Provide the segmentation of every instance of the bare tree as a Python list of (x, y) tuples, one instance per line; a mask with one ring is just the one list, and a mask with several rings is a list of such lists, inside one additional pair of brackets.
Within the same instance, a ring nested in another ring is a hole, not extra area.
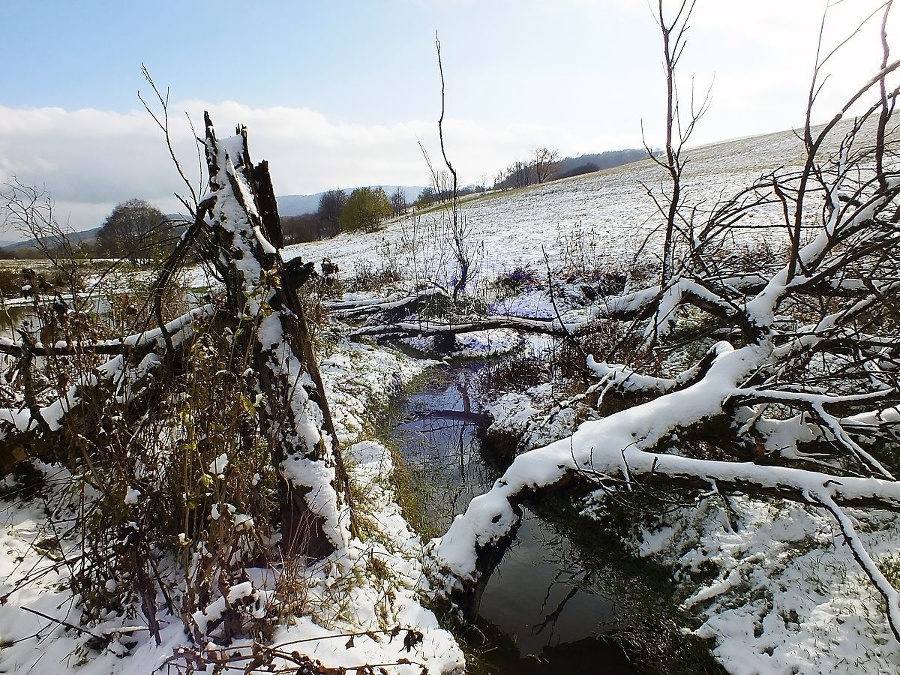
[(181, 180), (187, 190), (187, 195), (175, 195), (185, 208), (190, 216), (194, 217), (199, 204), (199, 198), (205, 179), (204, 171), (205, 165), (202, 155), (202, 146), (189, 116), (185, 115), (196, 142), (198, 174), (196, 180), (196, 185), (192, 182), (178, 157), (173, 144), (169, 116), (169, 98), (170, 92), (167, 87), (165, 93), (161, 92), (154, 81), (147, 67), (141, 63), (142, 73), (150, 86), (157, 101), (158, 108), (147, 102), (139, 91), (137, 95), (143, 106), (162, 133), (166, 143), (170, 158)]
[(406, 215), (408, 206), (406, 198), (401, 187), (399, 185), (390, 198), (393, 211), (393, 217), (398, 217)]
[(559, 153), (558, 149), (551, 149), (545, 146), (536, 149), (534, 153), (533, 166), (535, 179), (538, 184), (544, 183), (552, 178), (557, 171), (559, 159)]
[(696, 126), (707, 110), (710, 102), (709, 90), (702, 100), (696, 101), (692, 87), (689, 108), (684, 112), (676, 80), (676, 69), (684, 51), (689, 22), (695, 6), (695, 0), (681, 0), (671, 19), (667, 15), (664, 0), (658, 0), (655, 16), (662, 38), (664, 71), (666, 86), (666, 121), (664, 154), (655, 153), (644, 140), (644, 146), (649, 156), (664, 169), (669, 180), (668, 192), (658, 195), (651, 187), (644, 187), (664, 219), (663, 230), (664, 236), (660, 274), (660, 286), (664, 287), (675, 272), (676, 245), (678, 241), (691, 241), (690, 224), (683, 215), (682, 203), (684, 198), (682, 177), (685, 165), (683, 158), (683, 148), (690, 139)]
[(320, 198), (317, 213), (320, 239), (326, 236), (334, 236), (340, 232), (340, 215), (348, 200), (348, 195), (343, 189), (335, 189), (324, 192)]
[(513, 177), (513, 186), (516, 188), (523, 188), (531, 185), (532, 179), (532, 166), (528, 163), (524, 161), (517, 161), (508, 169), (508, 173)]
[(464, 218), (460, 216), (458, 181), (457, 173), (448, 158), (444, 142), (443, 125), (445, 114), (445, 83), (440, 42), (436, 33), (435, 42), (441, 86), (441, 111), (438, 123), (439, 141), (444, 162), (452, 178), (450, 197), (450, 216), (448, 238), (451, 251), (456, 263), (456, 273), (451, 281), (453, 289), (452, 295), (455, 302), (459, 297), (460, 293), (464, 291), (474, 271), (474, 265), (479, 243), (472, 240), (471, 229)]
[[(675, 269), (671, 249), (661, 285), (606, 300), (606, 318), (631, 320), (632, 331), (672, 347), (685, 320), (705, 323), (706, 353), (674, 377), (636, 370), (612, 360), (616, 351), (587, 359), (601, 406), (612, 391), (632, 404), (617, 404), (600, 419), (582, 424), (573, 435), (519, 456), (489, 492), (474, 499), (445, 535), (429, 545), (435, 569), (443, 571), (441, 592), (469, 616), (474, 615), (485, 583), (516, 534), (523, 504), (548, 497), (599, 489), (617, 499), (653, 491), (665, 497), (682, 490), (711, 490), (716, 496), (733, 492), (800, 501), (832, 515), (859, 566), (886, 603), (888, 628), (900, 643), (900, 595), (871, 556), (845, 509), (851, 506), (900, 509), (896, 451), (900, 444), (900, 356), (895, 334), (900, 322), (900, 242), (896, 227), (900, 205), (900, 176), (894, 159), (898, 140), (877, 130), (886, 128), (900, 90), (888, 82), (900, 61), (889, 61), (885, 40), (884, 57), (874, 76), (855, 92), (839, 114), (820, 131), (808, 122), (802, 131), (807, 155), (800, 170), (774, 170), (702, 215), (671, 194), (671, 235), (683, 224), (693, 233), (685, 262)], [(726, 253), (732, 244), (735, 226), (748, 212), (763, 205), (785, 214), (786, 245), (747, 267)], [(669, 65), (676, 63), (683, 49), (683, 26), (694, 4), (684, 2), (674, 23), (659, 19)], [(679, 151), (684, 132), (672, 138), (661, 166), (678, 188), (684, 163)], [(859, 117), (841, 127), (838, 122), (851, 104), (868, 96), (875, 99)], [(669, 131), (679, 128), (677, 103), (669, 70)], [(798, 236), (791, 214), (802, 213), (802, 238)]]
[(84, 281), (77, 260), (78, 256), (72, 243), (71, 233), (61, 226), (56, 219), (54, 204), (47, 192), (24, 184), (14, 178), (0, 187), (0, 214), (5, 225), (31, 238), (44, 257), (49, 260), (52, 266), (66, 277), (69, 295), (76, 299)]
[(443, 203), (449, 203), (452, 205), (454, 198), (454, 176), (449, 170), (438, 170), (435, 175), (436, 179), (435, 186), (436, 193), (439, 201)]
[(106, 219), (97, 234), (97, 247), (108, 257), (127, 259), (134, 261), (163, 257), (174, 244), (177, 238), (173, 231), (173, 221), (169, 220), (161, 211), (146, 201), (138, 199), (132, 199), (117, 205)]

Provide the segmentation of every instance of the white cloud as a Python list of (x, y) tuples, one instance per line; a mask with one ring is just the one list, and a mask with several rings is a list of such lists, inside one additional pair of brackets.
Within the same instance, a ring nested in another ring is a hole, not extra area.
[[(60, 220), (79, 230), (99, 224), (117, 203), (133, 197), (145, 198), (166, 211), (179, 210), (173, 192), (185, 192), (170, 161), (161, 133), (144, 110), (121, 113), (90, 109), (68, 111), (57, 108), (18, 109), (0, 106), (0, 180), (15, 176), (24, 183), (45, 187), (54, 199)], [(220, 136), (233, 133), (236, 123), (248, 126), (253, 160), (269, 159), (277, 194), (310, 193), (339, 186), (348, 187), (369, 184), (427, 184), (429, 174), (416, 140), (421, 139), (436, 166), (441, 162), (435, 121), (409, 120), (389, 126), (338, 123), (309, 108), (255, 108), (236, 102), (186, 101), (171, 105), (171, 122), (175, 149), (190, 177), (198, 174), (197, 151), (191, 140), (193, 134), (185, 117), (173, 111), (187, 111), (202, 134), (202, 111), (208, 110)], [(493, 178), (497, 171), (518, 158), (525, 157), (538, 145), (558, 146), (565, 152), (591, 151), (599, 139), (547, 127), (523, 125), (485, 126), (472, 121), (447, 119), (444, 126), (447, 150), (464, 183)]]
[[(472, 80), (474, 93), (463, 94), (453, 107), (483, 121), (488, 108), (497, 123), (449, 117), (445, 123), (446, 148), (463, 184), (489, 180), (515, 160), (527, 158), (537, 146), (557, 147), (564, 156), (640, 145), (640, 119), (644, 119), (649, 144), (662, 144), (661, 71), (650, 77), (647, 62), (659, 59), (658, 46), (651, 56), (642, 51), (620, 60), (605, 55), (581, 64), (563, 64), (551, 70), (553, 89), (537, 77), (512, 93), (499, 87), (502, 75)], [(160, 132), (145, 110), (118, 112), (94, 109), (0, 107), (0, 181), (16, 176), (20, 181), (46, 188), (57, 203), (59, 219), (79, 229), (98, 225), (117, 203), (137, 196), (168, 212), (180, 209), (173, 192), (183, 191)], [(692, 75), (702, 92), (715, 77), (712, 106), (693, 139), (697, 143), (784, 129), (802, 123), (822, 2), (759, 0), (756, 4), (706, 3), (695, 15), (679, 77), (686, 97)], [(443, 167), (434, 119), (399, 119), (393, 124), (348, 123), (304, 107), (253, 107), (240, 102), (189, 100), (171, 104), (174, 147), (190, 177), (199, 174), (197, 152), (190, 127), (181, 111), (187, 110), (202, 134), (202, 112), (208, 109), (220, 135), (230, 134), (237, 123), (248, 125), (254, 160), (269, 159), (277, 194), (311, 193), (326, 189), (371, 184), (427, 184), (430, 176), (416, 140), (423, 142), (437, 168)], [(821, 97), (817, 122), (831, 117), (859, 82), (870, 76), (879, 61), (876, 21), (825, 70), (831, 76)], [(848, 0), (834, 6), (824, 43), (832, 47), (853, 28), (861, 12), (881, 0)], [(586, 11), (649, 15), (648, 5), (628, 0), (565, 0)], [(366, 119), (366, 102), (357, 100), (349, 118)], [(544, 119), (544, 124), (508, 123), (504, 119)], [(652, 26), (633, 39), (651, 40)]]

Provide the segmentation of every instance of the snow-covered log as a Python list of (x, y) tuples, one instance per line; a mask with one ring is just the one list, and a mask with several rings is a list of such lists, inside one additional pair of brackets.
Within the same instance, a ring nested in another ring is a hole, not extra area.
[(352, 330), (349, 337), (353, 338), (387, 336), (437, 336), (461, 334), (494, 329), (510, 328), (522, 331), (560, 336), (569, 335), (567, 326), (556, 320), (531, 319), (521, 317), (507, 316), (502, 317), (468, 320), (462, 320), (458, 323), (439, 321), (401, 321), (365, 326)]
[(438, 300), (448, 300), (449, 296), (446, 291), (438, 287), (433, 287), (399, 298), (385, 301), (377, 300), (349, 300), (326, 302), (322, 304), (334, 315), (342, 319), (351, 320), (376, 315), (388, 321), (395, 321), (403, 318), (425, 306)]
[[(640, 404), (583, 424), (570, 436), (518, 456), (490, 491), (474, 499), (443, 536), (428, 545), (439, 593), (472, 618), (489, 576), (516, 535), (522, 506), (574, 486), (627, 492), (648, 484), (659, 490), (710, 490), (791, 499), (822, 508), (833, 516), (861, 569), (886, 601), (889, 628), (900, 643), (900, 597), (863, 544), (844, 508), (851, 506), (900, 510), (900, 483), (895, 478), (900, 437), (900, 355), (896, 339), (900, 301), (900, 231), (896, 225), (900, 211), (900, 172), (889, 163), (885, 137), (866, 138), (865, 124), (883, 126), (893, 111), (893, 92), (852, 125), (835, 156), (821, 157), (825, 137), (835, 129), (836, 121), (817, 134), (806, 127), (806, 167), (763, 177), (751, 190), (761, 196), (753, 203), (782, 202), (789, 242), (781, 257), (772, 255), (750, 272), (729, 266), (730, 227), (743, 215), (740, 197), (713, 211), (707, 224), (690, 223), (683, 240), (671, 242), (682, 258), (663, 275), (663, 283), (607, 300), (591, 317), (596, 321), (628, 318), (647, 346), (665, 346), (684, 323), (704, 323), (704, 335), (727, 336), (680, 374), (641, 373), (629, 366), (590, 356), (586, 367), (599, 381), (593, 391), (620, 393)], [(889, 64), (855, 96), (854, 100), (900, 66), (900, 62)]]

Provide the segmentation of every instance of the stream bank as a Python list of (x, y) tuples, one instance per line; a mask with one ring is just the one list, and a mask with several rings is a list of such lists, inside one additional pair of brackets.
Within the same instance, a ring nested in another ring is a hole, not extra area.
[[(673, 588), (667, 571), (627, 554), (613, 536), (598, 536), (598, 523), (580, 515), (569, 499), (527, 509), (516, 541), (492, 577), (482, 598), (477, 625), (462, 636), (475, 656), (470, 671), (478, 673), (669, 673), (722, 672), (710, 655), (707, 643), (682, 636), (678, 621), (687, 622), (672, 604)], [(471, 364), (434, 366), (421, 387), (397, 404), (390, 434), (409, 475), (408, 482), (428, 534), (445, 532), (455, 514), (463, 512), (471, 498), (488, 490), (510, 460), (507, 447), (493, 448), (484, 433), (491, 421), (483, 406), (496, 392), (486, 390), (485, 366)]]

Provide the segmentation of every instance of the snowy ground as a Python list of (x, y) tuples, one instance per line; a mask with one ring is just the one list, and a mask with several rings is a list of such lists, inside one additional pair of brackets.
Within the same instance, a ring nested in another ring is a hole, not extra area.
[[(706, 499), (698, 509), (686, 509), (635, 534), (631, 542), (636, 552), (672, 565), (688, 606), (703, 618), (700, 635), (716, 638), (716, 657), (732, 673), (900, 672), (900, 650), (887, 634), (881, 603), (859, 572), (828, 517), (811, 508), (743, 499), (730, 500), (739, 528), (725, 521), (714, 500)], [(418, 599), (425, 583), (421, 564), (422, 544), (401, 518), (389, 485), (390, 455), (370, 438), (366, 407), (385, 398), (426, 365), (381, 349), (339, 341), (339, 348), (321, 366), (340, 441), (349, 449), (351, 474), (368, 497), (371, 526), (382, 534), (341, 552), (341, 559), (328, 559), (305, 579), (311, 614), (278, 631), (270, 643), (289, 654), (295, 649), (331, 668), (383, 662), (391, 673), (449, 672), (464, 666), (459, 646)], [(0, 671), (22, 673), (181, 672), (176, 667), (205, 650), (191, 650), (178, 618), (162, 627), (163, 645), (157, 647), (137, 617), (111, 615), (100, 625), (68, 629), (62, 621), (78, 626), (80, 616), (46, 525), (43, 501), (3, 502), (0, 548)], [(480, 283), (525, 266), (543, 275), (545, 252), (553, 268), (574, 268), (600, 258), (615, 266), (631, 259), (659, 220), (644, 186), (657, 186), (660, 172), (649, 161), (507, 194), (485, 195), (464, 204), (462, 215), (478, 248)], [(377, 234), (345, 234), (333, 239), (289, 248), (284, 255), (317, 262), (326, 257), (339, 264), (346, 278), (363, 264), (438, 279), (449, 270), (440, 266), (448, 251), (440, 239), (440, 214), (394, 221)], [(769, 169), (796, 164), (800, 143), (788, 132), (704, 147), (689, 153), (690, 200), (711, 207), (726, 191), (747, 184)], [(571, 431), (575, 416), (548, 387), (505, 395), (492, 410), (511, 429), (530, 424), (531, 446), (545, 444)], [(888, 515), (857, 523), (873, 553), (900, 574), (898, 519)], [(510, 300), (498, 311), (533, 316), (553, 316), (547, 293), (531, 290)], [(474, 352), (497, 348), (507, 336), (473, 336), (466, 347)], [(69, 477), (47, 466), (48, 481), (62, 491)], [(250, 653), (249, 642), (229, 645), (228, 653)], [(98, 636), (110, 646), (99, 652), (90, 649)], [(267, 579), (259, 578), (253, 590), (265, 591)], [(210, 644), (206, 652), (224, 653), (219, 645)], [(762, 210), (752, 216), (764, 220), (769, 214)], [(71, 546), (64, 536), (58, 546)]]
[[(410, 674), (456, 672), (464, 667), (465, 660), (453, 636), (439, 627), (436, 617), (419, 602), (422, 589), (427, 586), (421, 570), (421, 543), (402, 518), (391, 487), (391, 456), (383, 446), (365, 437), (370, 433), (363, 411), (395, 393), (395, 387), (428, 364), (368, 347), (343, 343), (339, 351), (320, 366), (353, 483), (366, 498), (366, 520), (369, 536), (300, 573), (296, 583), (303, 588), (305, 615), (276, 631), (268, 646), (285, 654), (271, 660), (277, 669), (299, 667), (291, 658), (293, 651), (329, 669), (383, 663), (387, 673)], [(77, 553), (74, 532), (57, 539), (46, 523), (45, 506), (67, 491), (71, 477), (59, 468), (44, 466), (49, 487), (43, 499), (5, 501), (0, 508), (0, 672), (17, 673), (79, 672), (88, 675), (114, 673), (184, 673), (190, 663), (200, 672), (213, 672), (212, 661), (232, 658), (232, 667), (243, 673), (253, 654), (253, 641), (247, 640), (221, 645), (213, 641), (200, 648), (191, 645), (178, 617), (161, 618), (162, 645), (155, 645), (140, 617), (111, 613), (100, 624), (82, 625), (81, 615), (67, 583), (68, 571), (57, 552)], [(274, 570), (248, 582), (247, 588), (231, 587), (234, 600), (243, 593), (264, 599), (276, 581)], [(216, 617), (215, 603), (206, 609), (210, 621)]]
[[(683, 510), (675, 520), (653, 531), (643, 531), (638, 552), (672, 563), (682, 587), (694, 590), (683, 605), (698, 611), (705, 621), (696, 633), (716, 640), (715, 656), (732, 674), (747, 675), (758, 673), (900, 673), (900, 649), (890, 634), (884, 619), (885, 604), (862, 573), (831, 518), (823, 511), (792, 503), (756, 501), (741, 497), (728, 500), (737, 519), (729, 525), (717, 497), (695, 509)], [(855, 513), (854, 517), (871, 551), (887, 569), (898, 569), (897, 546), (900, 524), (896, 515)]]

